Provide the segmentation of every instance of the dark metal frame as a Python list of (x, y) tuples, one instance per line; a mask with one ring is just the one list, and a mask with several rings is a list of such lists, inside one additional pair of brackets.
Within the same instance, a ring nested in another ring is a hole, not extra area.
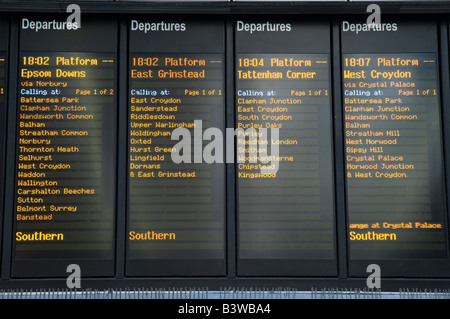
[[(226, 239), (227, 277), (193, 278), (189, 277), (175, 278), (125, 278), (125, 241), (127, 198), (126, 188), (127, 182), (127, 141), (128, 119), (127, 109), (128, 63), (128, 44), (127, 19), (129, 15), (143, 13), (217, 15), (226, 18), (225, 57), (227, 66), (225, 74), (226, 92), (226, 127), (235, 127), (234, 82), (234, 16), (240, 14), (254, 14), (301, 15), (306, 14), (329, 15), (331, 22), (331, 52), (332, 84), (334, 88), (341, 88), (340, 35), (339, 19), (344, 15), (366, 15), (367, 2), (251, 2), (153, 2), (107, 1), (77, 1), (83, 13), (98, 13), (119, 16), (118, 69), (117, 172), (116, 247), (115, 276), (111, 278), (82, 278), (82, 288), (101, 289), (128, 288), (194, 288), (222, 291), (234, 288), (256, 288), (309, 290), (313, 288), (366, 288), (366, 278), (349, 278), (348, 272), (346, 232), (346, 218), (343, 129), (342, 95), (340, 89), (334, 89), (332, 103), (334, 115), (335, 199), (337, 231), (338, 274), (337, 278), (307, 278), (277, 277), (249, 278), (236, 276), (236, 233), (236, 167), (232, 164), (226, 164), (227, 228)], [(413, 14), (430, 14), (438, 23), (440, 46), (440, 78), (445, 168), (450, 167), (450, 149), (447, 145), (450, 138), (450, 95), (450, 79), (448, 15), (450, 11), (450, 2), (435, 1), (403, 2), (379, 2), (383, 13), (404, 15)], [(66, 288), (66, 279), (11, 279), (11, 246), (14, 204), (14, 187), (15, 155), (15, 125), (8, 125), (7, 131), (4, 181), (6, 186), (2, 195), (5, 199), (3, 207), (3, 226), (0, 233), (3, 239), (2, 244), (0, 289), (27, 289)], [(57, 12), (65, 14), (68, 3), (64, 1), (1, 1), (0, 12), (11, 17), (10, 32), (8, 70), (18, 70), (18, 40), (19, 26), (16, 21), (21, 14), (31, 12)], [(382, 278), (382, 291), (397, 291), (402, 288), (433, 289), (449, 289), (450, 278)], [(7, 123), (16, 123), (17, 72), (8, 72)], [(450, 180), (450, 170), (446, 169), (446, 185)], [(447, 190), (447, 203), (450, 203), (450, 196)]]

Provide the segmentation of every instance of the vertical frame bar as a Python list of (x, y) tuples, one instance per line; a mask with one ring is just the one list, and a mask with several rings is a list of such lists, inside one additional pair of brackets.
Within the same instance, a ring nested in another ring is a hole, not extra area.
[(127, 17), (121, 16), (119, 20), (118, 65), (118, 97), (117, 142), (117, 204), (116, 219), (117, 223), (116, 228), (116, 278), (123, 278), (125, 273), (126, 221), (127, 195), (127, 138), (128, 134), (127, 107), (127, 99), (128, 57), (128, 34)]
[[(2, 18), (2, 27), (5, 27), (6, 30), (1, 34), (2, 39), (5, 43), (1, 45), (2, 49), (5, 53), (4, 59), (6, 59), (4, 69), (4, 89), (7, 93), (3, 92), (4, 95), (3, 100), (3, 105), (0, 107), (3, 108), (0, 112), (1, 119), (0, 120), (0, 128), (1, 132), (0, 137), (0, 184), (0, 246), (3, 242), (2, 239), (3, 231), (4, 223), (3, 225), (5, 211), (4, 208), (5, 199), (4, 194), (6, 188), (5, 179), (6, 144), (7, 134), (7, 118), (8, 114), (7, 105), (8, 105), (7, 100), (9, 89), (8, 85), (9, 85), (8, 77), (9, 71), (8, 65), (9, 61), (9, 43), (10, 18), (5, 15)], [(1, 252), (1, 245), (0, 248), (0, 264), (2, 259)], [(0, 279), (1, 277), (1, 266), (0, 268)], [(5, 37), (3, 40), (3, 36)]]
[[(236, 216), (236, 164), (234, 163), (227, 164), (226, 178), (227, 180), (226, 188), (227, 194), (226, 203), (227, 233), (227, 272), (228, 278), (232, 278), (236, 277), (237, 256), (237, 242), (236, 237), (237, 233)], [(234, 19), (229, 17), (226, 21), (225, 50), (226, 69), (225, 73), (226, 97), (225, 105), (226, 111), (226, 128), (235, 128), (235, 119), (234, 72), (234, 61), (235, 57), (234, 48)], [(226, 141), (227, 143), (231, 143), (231, 141)]]
[[(450, 128), (448, 124), (450, 121), (450, 95), (448, 89), (450, 86), (450, 80), (449, 69), (450, 65), (449, 60), (449, 43), (448, 16), (442, 15), (438, 18), (439, 35), (439, 42), (440, 66), (439, 68), (441, 89), (440, 87), (441, 99), (441, 112), (442, 116), (441, 120), (443, 145), (445, 182), (446, 188), (446, 208), (447, 212), (446, 216), (447, 220), (447, 229), (450, 229), (449, 206), (450, 200), (450, 196), (448, 184), (450, 180), (450, 149), (448, 141), (450, 140)], [(446, 252), (450, 255), (450, 251)]]
[[(5, 164), (5, 185), (10, 187), (5, 187), (4, 213), (4, 222), (2, 261), (2, 279), (9, 279), (11, 270), (12, 235), (13, 224), (14, 198), (14, 193), (15, 189), (14, 184), (15, 178), (14, 174), (15, 170), (15, 157), (16, 125), (9, 125), (7, 129)], [(12, 15), (10, 22), (10, 47), (8, 61), (9, 76), (8, 80), (7, 115), (7, 123), (16, 123), (17, 80), (18, 64), (18, 19), (17, 15)]]
[(336, 220), (336, 226), (337, 230), (336, 234), (338, 267), (338, 278), (346, 278), (348, 275), (348, 267), (347, 263), (348, 257), (346, 240), (347, 236), (346, 225), (345, 180), (344, 159), (344, 150), (343, 121), (342, 98), (341, 67), (340, 25), (340, 21), (338, 17), (333, 16), (331, 24), (332, 30), (332, 44), (331, 48), (332, 52), (332, 68), (333, 102), (334, 126), (334, 138), (335, 176)]

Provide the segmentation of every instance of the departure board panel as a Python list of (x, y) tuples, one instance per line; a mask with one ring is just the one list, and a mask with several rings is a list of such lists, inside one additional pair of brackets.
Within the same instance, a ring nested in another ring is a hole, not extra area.
[[(49, 22), (40, 18), (28, 17), (21, 20), (18, 80), (16, 150), (16, 181), (13, 244), (13, 256), (12, 275), (16, 277), (44, 277), (67, 276), (66, 268), (70, 263), (79, 265), (83, 276), (112, 276), (114, 268), (115, 206), (116, 118), (116, 38), (117, 28), (115, 22), (99, 19), (94, 22), (84, 17), (82, 28), (69, 28), (66, 23), (49, 18)], [(46, 25), (48, 29), (34, 30), (30, 25)]]
[(235, 92), (236, 128), (244, 131), (237, 134), (238, 250), (238, 275), (300, 276), (309, 275), (334, 275), (337, 271), (335, 247), (333, 176), (331, 92), (330, 79), (330, 27), (327, 21), (308, 21), (274, 20), (270, 18), (255, 21), (244, 19), (236, 21), (236, 87)]
[(448, 275), (448, 246), (441, 127), (438, 40), (436, 23), (422, 21), (410, 22), (401, 20), (387, 22), (378, 29), (368, 29), (358, 33), (350, 31), (352, 22), (342, 22), (342, 55), (345, 156), (347, 195), (348, 235), (351, 274), (362, 274), (369, 263), (379, 263), (384, 275), (421, 275), (425, 276)]
[[(212, 127), (223, 132), (225, 124), (224, 87), (224, 22), (218, 21), (183, 19), (155, 19), (131, 19), (129, 26), (129, 99), (128, 112), (129, 116), (128, 161), (128, 213), (126, 274), (132, 276), (144, 276), (183, 275), (188, 276), (225, 275), (225, 165), (219, 162), (209, 163), (203, 159), (203, 147), (207, 148), (208, 140), (203, 141), (203, 132)], [(174, 155), (183, 155), (182, 161), (175, 159)], [(187, 146), (181, 150), (180, 142)]]

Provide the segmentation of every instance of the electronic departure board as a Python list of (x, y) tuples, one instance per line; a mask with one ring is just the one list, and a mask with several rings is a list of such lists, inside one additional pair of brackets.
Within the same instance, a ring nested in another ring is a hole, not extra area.
[(243, 18), (236, 21), (236, 67), (235, 81), (236, 128), (244, 130), (237, 134), (238, 159), (237, 168), (238, 216), (238, 275), (303, 276), (312, 275), (319, 276), (335, 275), (337, 271), (335, 239), (334, 192), (332, 141), (332, 126), (330, 72), (330, 26), (327, 20), (296, 21), (291, 19), (277, 20), (272, 18), (253, 20)]
[[(0, 220), (3, 221), (4, 187), (5, 152), (6, 146), (6, 138), (7, 122), (6, 118), (7, 114), (6, 105), (6, 83), (7, 85), (6, 59), (8, 47), (9, 29), (9, 21), (3, 17), (0, 20)], [(0, 248), (2, 244), (1, 240), (3, 233), (2, 222), (0, 222)]]
[(20, 30), (17, 111), (16, 152), (16, 173), (12, 273), (13, 277), (46, 277), (67, 276), (66, 268), (70, 264), (80, 265), (82, 276), (111, 276), (114, 272), (115, 213), (116, 113), (116, 66), (117, 26), (115, 21), (96, 18), (92, 20), (84, 16), (81, 28), (53, 17), (31, 16), (20, 18)]
[[(208, 163), (203, 160), (203, 148), (209, 141), (203, 142), (203, 131), (209, 128), (219, 128), (223, 133), (225, 125), (224, 84), (224, 21), (178, 18), (169, 19), (153, 17), (129, 20), (129, 101), (128, 110), (129, 118), (128, 153), (128, 209), (126, 265), (126, 274), (132, 276), (142, 276), (183, 275), (188, 276), (225, 275), (225, 165), (221, 163)], [(183, 161), (174, 160), (173, 153), (183, 156)], [(190, 146), (180, 150), (178, 142)], [(177, 134), (176, 129), (184, 131), (182, 135)]]
[(374, 263), (380, 265), (382, 274), (386, 276), (450, 276), (448, 257), (448, 238), (442, 144), (438, 41), (437, 24), (420, 19), (406, 20), (384, 18), (383, 24), (374, 27), (353, 21), (342, 21), (342, 63), (345, 157), (347, 196), (348, 237), (351, 275), (365, 275), (367, 264)]
[(0, 17), (0, 277), (6, 286), (64, 285), (75, 263), (88, 284), (95, 288), (116, 282), (121, 288), (138, 279), (146, 286), (177, 277), (218, 287), (229, 280), (231, 287), (278, 283), (274, 278), (293, 279), (292, 287), (304, 289), (304, 284), (319, 277), (327, 284), (364, 284), (371, 264), (380, 266), (381, 276), (394, 286), (416, 278), (416, 282), (450, 281), (450, 256), (448, 202), (449, 158), (446, 145), (450, 132), (446, 125), (450, 100), (449, 19), (440, 17), (383, 14), (380, 24), (367, 24), (367, 15), (327, 14), (311, 17), (288, 14), (288, 6), (278, 6), (278, 15), (269, 15), (264, 8), (256, 17), (245, 9), (225, 16), (223, 8), (209, 16), (188, 5), (175, 13), (164, 6), (144, 12), (141, 5), (127, 5), (128, 15), (119, 8), (110, 8), (108, 15), (94, 15), (88, 3), (80, 21), (66, 11), (40, 14), (23, 9), (9, 17)]

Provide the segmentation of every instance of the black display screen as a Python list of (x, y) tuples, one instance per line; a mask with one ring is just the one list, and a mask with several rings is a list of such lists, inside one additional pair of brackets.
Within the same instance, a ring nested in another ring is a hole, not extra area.
[[(320, 20), (301, 22), (292, 19), (274, 20), (269, 18), (257, 20), (242, 19), (236, 21), (236, 72), (235, 77), (236, 127), (243, 130), (251, 130), (248, 135), (241, 134), (237, 136), (238, 158), (237, 168), (238, 216), (238, 275), (295, 275), (333, 275), (337, 272), (335, 245), (334, 185), (333, 170), (330, 46), (330, 28), (328, 22)], [(270, 169), (264, 174), (263, 167)], [(278, 129), (278, 138), (274, 135)]]
[[(17, 110), (14, 225), (12, 275), (16, 277), (43, 277), (66, 276), (66, 269), (69, 264), (79, 264), (83, 276), (113, 276), (115, 239), (116, 103), (116, 65), (117, 27), (115, 21), (99, 19), (91, 20), (84, 18), (82, 28), (72, 29), (62, 22), (48, 18), (28, 17), (21, 20), (19, 55)], [(31, 29), (33, 25), (47, 26), (47, 29)]]
[(329, 283), (366, 283), (370, 265), (378, 265), (389, 284), (401, 279), (450, 278), (447, 168), (450, 163), (446, 148), (449, 95), (449, 22), (443, 17), (383, 14), (381, 24), (368, 25), (365, 16), (324, 14), (312, 17), (286, 14), (287, 6), (280, 7), (278, 15), (269, 15), (263, 7), (257, 16), (246, 13), (247, 7), (225, 14), (225, 6), (203, 8), (217, 14), (209, 16), (190, 6), (166, 11), (165, 5), (138, 13), (140, 6), (131, 5), (127, 14), (120, 9), (108, 9), (109, 15), (94, 15), (95, 5), (82, 15), (81, 27), (68, 22), (66, 14), (24, 11), (0, 20), (0, 213), (1, 275), (8, 286), (65, 284), (69, 265), (76, 264), (93, 287), (114, 281), (123, 286), (135, 281), (163, 286), (166, 279), (183, 278), (190, 282), (249, 284), (273, 283), (292, 278), (295, 288), (320, 278)]
[[(344, 127), (347, 197), (348, 237), (351, 274), (358, 274), (364, 271), (364, 263), (379, 262), (385, 274), (415, 274), (431, 276), (435, 273), (440, 274), (445, 271), (448, 252), (447, 225), (441, 125), (441, 113), (437, 25), (431, 22), (394, 20), (385, 23), (383, 30), (377, 31), (370, 30), (357, 33), (347, 29), (351, 22), (344, 22), (342, 26), (342, 51)], [(433, 265), (432, 269), (425, 265)]]
[[(127, 244), (126, 274), (132, 276), (184, 275), (188, 276), (225, 275), (225, 165), (221, 163), (208, 163), (203, 160), (203, 149), (210, 141), (203, 141), (203, 132), (209, 128), (216, 128), (223, 132), (225, 125), (224, 74), (224, 23), (220, 21), (187, 19), (183, 18), (162, 19), (155, 17), (151, 19), (134, 19), (129, 21), (129, 71), (128, 114), (129, 118), (128, 151), (128, 219), (126, 236)], [(172, 138), (175, 129), (184, 129), (187, 136)], [(180, 164), (173, 157), (173, 151), (185, 156)], [(181, 139), (188, 144), (190, 149), (177, 149)]]

